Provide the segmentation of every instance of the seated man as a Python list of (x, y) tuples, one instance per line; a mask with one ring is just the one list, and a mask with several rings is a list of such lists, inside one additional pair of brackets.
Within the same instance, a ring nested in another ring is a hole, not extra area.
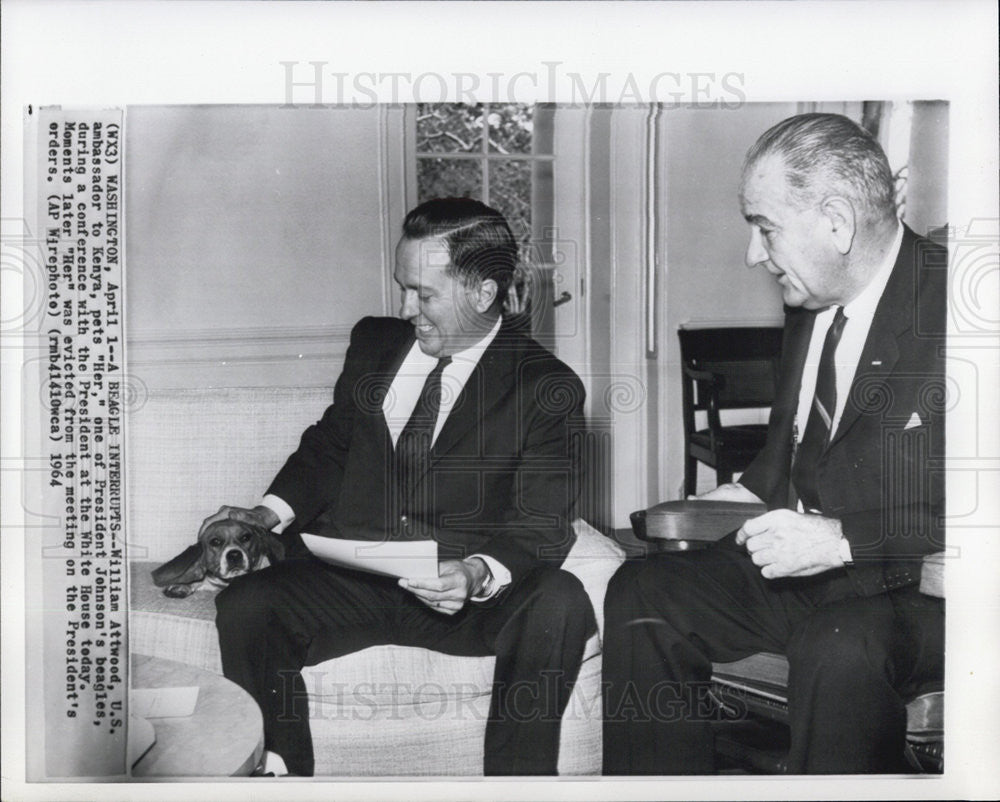
[(765, 502), (770, 510), (711, 547), (697, 552), (660, 554), (624, 565), (611, 582), (606, 599), (604, 769), (607, 774), (711, 773), (715, 766), (704, 692), (713, 661), (732, 661), (762, 650), (786, 654), (789, 662), (790, 772), (904, 772), (905, 709), (901, 691), (943, 674), (943, 602), (918, 593), (921, 556), (942, 549), (944, 412), (945, 252), (902, 225), (895, 214), (893, 178), (882, 149), (861, 127), (837, 115), (809, 114), (788, 119), (766, 132), (750, 150), (744, 165), (739, 201), (751, 230), (746, 262), (764, 266), (779, 282), (787, 308), (782, 367), (765, 448), (736, 484), (724, 485), (701, 498)]
[[(572, 371), (534, 341), (506, 328), (500, 310), (517, 262), (517, 247), (503, 215), (475, 200), (441, 199), (425, 202), (407, 215), (396, 251), (394, 277), (402, 295), (401, 319), (365, 318), (355, 326), (333, 402), (319, 422), (308, 428), (256, 509), (224, 508), (205, 523), (224, 517), (253, 521), (291, 537), (292, 558), (236, 580), (217, 597), (217, 620), (224, 674), (254, 696), (264, 714), (265, 748), (280, 757), (291, 774), (312, 775), (314, 763), (301, 667), (377, 644), (415, 645), (454, 655), (496, 655), (495, 682), (485, 740), (485, 774), (556, 774), (561, 718), (581, 664), (586, 640), (597, 630), (592, 608), (579, 580), (558, 569), (574, 541), (569, 516), (577, 481), (569, 443), (574, 427), (582, 424), (583, 386)], [(297, 532), (371, 540), (431, 537), (438, 542), (439, 576), (436, 580), (395, 579), (329, 565), (310, 556), (294, 539)]]

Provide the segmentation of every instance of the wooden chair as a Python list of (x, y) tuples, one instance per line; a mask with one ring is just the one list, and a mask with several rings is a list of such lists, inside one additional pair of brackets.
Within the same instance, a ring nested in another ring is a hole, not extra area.
[[(720, 721), (716, 725), (716, 752), (721, 766), (735, 766), (752, 773), (775, 774), (785, 773), (789, 743), (787, 725), (787, 689), (788, 662), (783, 656), (770, 653), (758, 653), (742, 660), (713, 666), (714, 697), (720, 708)], [(943, 726), (944, 708), (943, 682), (922, 687), (908, 698), (905, 758), (914, 771), (925, 773), (943, 772), (944, 748)], [(726, 722), (726, 714), (735, 711), (747, 711), (737, 721)]]
[[(689, 495), (696, 493), (697, 461), (703, 462), (716, 470), (717, 484), (731, 482), (734, 473), (745, 469), (765, 443), (767, 424), (722, 426), (721, 410), (771, 407), (775, 394), (782, 339), (782, 327), (679, 328), (682, 371), (682, 406), (685, 443), (685, 465), (684, 494)], [(697, 428), (696, 414), (705, 413), (708, 428)]]
[[(789, 667), (784, 655), (761, 652), (733, 662), (713, 663), (712, 696), (719, 709), (715, 742), (720, 765), (758, 773), (776, 774), (785, 772), (789, 745), (787, 688)], [(650, 543), (658, 551), (683, 551), (702, 548), (740, 526), (745, 519), (760, 513), (764, 505), (701, 501), (670, 501), (631, 514), (631, 523), (635, 536)], [(904, 756), (915, 771), (939, 773), (943, 770), (943, 745), (944, 697), (942, 681), (928, 683), (912, 689), (907, 700), (907, 739)], [(944, 554), (938, 553), (924, 557), (921, 573), (920, 592), (944, 599)]]
[[(713, 694), (722, 714), (716, 730), (716, 752), (722, 762), (759, 773), (784, 773), (788, 744), (787, 721), (788, 713), (787, 698), (788, 662), (783, 655), (762, 652), (734, 662), (713, 664)], [(943, 680), (912, 688), (907, 699), (907, 729), (905, 756), (911, 767), (917, 772), (942, 773), (944, 757), (944, 697)], [(925, 557), (922, 568), (920, 590), (927, 595), (943, 598), (943, 552)], [(726, 710), (750, 713), (731, 723), (724, 723)]]

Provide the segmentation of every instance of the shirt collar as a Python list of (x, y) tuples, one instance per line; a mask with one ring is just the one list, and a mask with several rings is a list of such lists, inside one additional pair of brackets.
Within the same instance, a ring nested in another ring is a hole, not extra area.
[(491, 329), (480, 341), (466, 349), (452, 355), (452, 361), (463, 361), (470, 362), (474, 365), (478, 363), (487, 347), (491, 344), (499, 331), (502, 321), (502, 316), (499, 316)]
[[(473, 345), (450, 356), (453, 363), (462, 362), (468, 363), (473, 367), (479, 362), (484, 352), (496, 337), (502, 324), (503, 316), (499, 316), (491, 329), (483, 338)], [(416, 364), (425, 363), (429, 365), (437, 364), (439, 358), (427, 355), (419, 348), (419, 342), (415, 341), (411, 350), (411, 355), (417, 359)]]
[(856, 319), (860, 317), (874, 317), (875, 311), (895, 264), (900, 249), (903, 233), (903, 226), (897, 222), (897, 228), (893, 243), (887, 252), (882, 263), (870, 282), (854, 299), (844, 306), (844, 313), (848, 319)]

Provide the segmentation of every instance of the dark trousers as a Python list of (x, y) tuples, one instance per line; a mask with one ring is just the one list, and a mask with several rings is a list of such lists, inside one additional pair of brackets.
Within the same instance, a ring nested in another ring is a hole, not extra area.
[(659, 554), (624, 564), (612, 579), (607, 592), (604, 650), (604, 770), (606, 774), (710, 774), (715, 770), (710, 720), (718, 715), (706, 694), (713, 661), (733, 661), (763, 650), (785, 654), (790, 664), (788, 699), (791, 744), (788, 765), (790, 773), (881, 773), (907, 771), (904, 755), (906, 716), (903, 694), (929, 680), (943, 678), (943, 601), (920, 595), (915, 586), (872, 597), (857, 597), (844, 570), (802, 579), (766, 580), (731, 538), (702, 551)]
[(489, 719), (486, 726), (484, 771), (488, 775), (556, 775), (561, 717), (578, 674), (586, 641), (597, 629), (590, 601), (577, 577), (554, 568), (536, 568), (488, 603), (469, 603), (453, 617), (432, 610), (397, 585), (395, 579), (331, 567), (313, 558), (289, 560), (235, 580), (217, 596), (217, 622), (224, 675), (252, 694), (263, 712), (266, 748), (281, 755), (291, 773), (312, 776), (314, 761), (302, 667), (378, 644), (414, 645), (457, 656), (497, 655)]

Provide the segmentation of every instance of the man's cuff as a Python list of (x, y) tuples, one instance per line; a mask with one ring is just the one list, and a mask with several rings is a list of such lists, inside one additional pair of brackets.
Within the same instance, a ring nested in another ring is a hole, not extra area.
[(281, 533), (291, 524), (295, 517), (295, 513), (292, 509), (284, 500), (277, 496), (272, 494), (266, 494), (261, 501), (262, 506), (267, 507), (278, 516), (279, 522), (271, 531), (277, 534)]
[(481, 554), (474, 554), (469, 556), (481, 559), (486, 565), (492, 576), (491, 579), (478, 595), (469, 598), (474, 602), (483, 602), (493, 598), (502, 590), (511, 584), (512, 578), (509, 570), (493, 557)]

